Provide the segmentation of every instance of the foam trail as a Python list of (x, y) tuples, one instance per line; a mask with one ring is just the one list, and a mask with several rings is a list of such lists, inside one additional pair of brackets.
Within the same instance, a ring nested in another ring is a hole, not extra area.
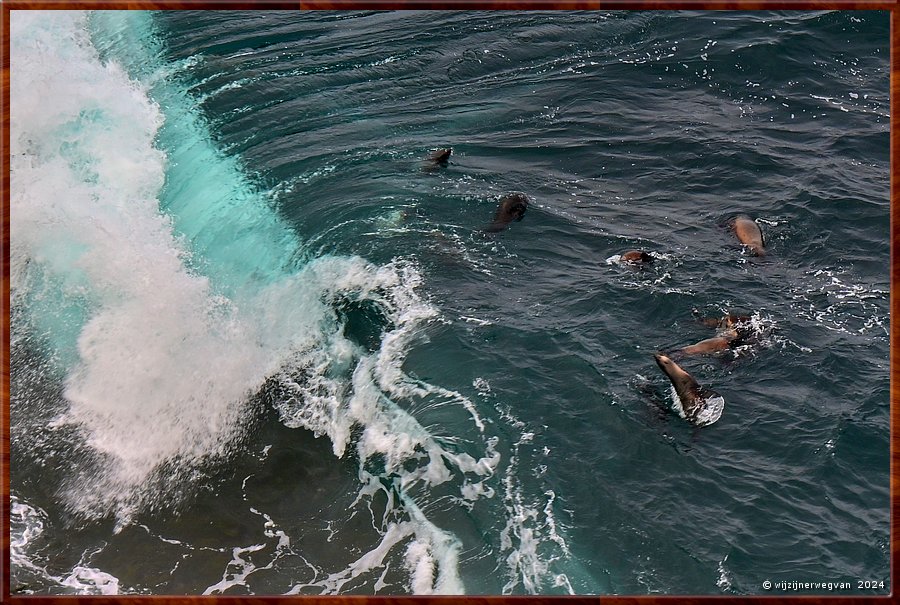
[[(21, 500), (13, 493), (10, 497), (10, 565), (21, 573), (25, 572), (30, 575), (49, 577), (49, 572), (42, 566), (33, 561), (28, 552), (32, 544), (44, 534), (46, 523), (46, 513), (27, 504)], [(15, 585), (15, 578), (11, 583)]]
[(118, 579), (112, 575), (86, 565), (85, 560), (92, 553), (84, 553), (80, 562), (66, 575), (54, 575), (41, 564), (39, 543), (47, 530), (48, 520), (45, 512), (22, 501), (14, 494), (10, 495), (10, 539), (11, 591), (21, 594), (34, 594), (34, 588), (39, 585), (49, 583), (63, 588), (65, 593), (114, 595), (120, 592)]

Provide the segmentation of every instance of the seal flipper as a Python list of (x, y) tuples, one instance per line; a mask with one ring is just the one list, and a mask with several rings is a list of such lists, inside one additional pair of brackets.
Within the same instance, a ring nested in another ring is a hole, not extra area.
[(701, 387), (698, 393), (696, 401), (697, 405), (693, 414), (692, 421), (696, 426), (701, 427), (715, 423), (721, 416), (724, 409), (725, 402), (723, 397), (718, 393), (705, 387)]

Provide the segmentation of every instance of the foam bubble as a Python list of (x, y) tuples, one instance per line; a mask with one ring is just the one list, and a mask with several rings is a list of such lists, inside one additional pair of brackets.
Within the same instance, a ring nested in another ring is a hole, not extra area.
[(724, 558), (718, 563), (718, 571), (719, 575), (716, 584), (722, 592), (730, 592), (732, 589), (732, 581), (731, 574), (725, 566), (728, 558), (727, 553)]
[(61, 580), (60, 584), (73, 589), (79, 594), (84, 594), (115, 595), (119, 594), (119, 580), (110, 574), (93, 568), (81, 566), (75, 566), (69, 576)]
[(13, 493), (10, 497), (10, 563), (13, 570), (25, 570), (29, 573), (44, 577), (49, 577), (49, 572), (35, 561), (30, 553), (33, 544), (45, 533), (46, 513), (23, 502)]
[(811, 320), (829, 330), (846, 334), (864, 334), (878, 338), (887, 337), (889, 321), (888, 305), (889, 291), (869, 284), (848, 283), (846, 272), (832, 268), (807, 271), (808, 283), (803, 284), (802, 288), (795, 288), (791, 293), (792, 307), (800, 317)]
[(101, 570), (86, 565), (85, 561), (92, 553), (86, 552), (68, 574), (54, 575), (42, 564), (39, 544), (49, 525), (46, 512), (20, 500), (14, 493), (10, 497), (10, 546), (11, 590), (16, 590), (17, 582), (23, 581), (20, 592), (30, 594), (47, 586), (65, 587), (66, 592), (85, 595), (115, 595), (120, 593), (119, 580), (114, 576)]

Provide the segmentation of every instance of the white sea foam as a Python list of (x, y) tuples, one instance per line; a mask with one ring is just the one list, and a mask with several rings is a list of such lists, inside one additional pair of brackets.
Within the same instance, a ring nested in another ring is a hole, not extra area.
[[(173, 75), (172, 69), (141, 65), (144, 80), (134, 80), (112, 56), (101, 59), (86, 33), (89, 17), (82, 12), (12, 12), (12, 104), (11, 245), (13, 302), (26, 311), (13, 332), (37, 332), (49, 342), (49, 353), (65, 374), (64, 395), (69, 407), (53, 426), (76, 428), (90, 459), (72, 459), (73, 473), (62, 495), (69, 510), (84, 517), (116, 516), (120, 530), (142, 510), (175, 503), (196, 478), (197, 468), (232, 454), (253, 411), (251, 400), (265, 386), (275, 388), (274, 404), (286, 425), (329, 437), (336, 457), (355, 449), (361, 486), (354, 506), (362, 506), (378, 493), (388, 498), (378, 543), (345, 568), (291, 590), (313, 587), (331, 594), (359, 575), (380, 573), (375, 586), (383, 586), (393, 549), (405, 546), (400, 564), (408, 571), (410, 592), (460, 595), (466, 590), (457, 570), (461, 543), (423, 513), (429, 488), (455, 481), (467, 506), (495, 495), (490, 483), (500, 467), (501, 454), (474, 404), (463, 394), (408, 377), (401, 368), (407, 352), (439, 312), (418, 294), (422, 279), (413, 263), (400, 259), (379, 267), (356, 257), (321, 257), (292, 268), (283, 257), (297, 258), (299, 246), (264, 206), (266, 198), (245, 190), (235, 163), (214, 152), (186, 100), (160, 90)], [(539, 549), (544, 540), (562, 546), (548, 501), (527, 503), (520, 495), (513, 463), (502, 480), (509, 521), (502, 540), (514, 551), (525, 590), (536, 592), (548, 569)], [(209, 594), (240, 585), (290, 551), (290, 538), (266, 516), (265, 542), (236, 546), (220, 581), (206, 589)], [(370, 353), (345, 335), (336, 307), (349, 300), (376, 305), (387, 321), (378, 349)], [(428, 398), (458, 407), (472, 419), (472, 430), (464, 439), (444, 442), (428, 432), (409, 410)], [(81, 561), (60, 583), (80, 593), (113, 594), (121, 590), (116, 578)], [(194, 139), (172, 159), (157, 146), (167, 122), (176, 120)], [(131, 15), (113, 12), (100, 17), (129, 36)], [(198, 172), (216, 183), (231, 182), (211, 196)], [(161, 204), (165, 182), (182, 196)], [(166, 97), (166, 114), (150, 99), (157, 93)], [(255, 214), (256, 223), (242, 224), (243, 209)], [(381, 470), (369, 470), (367, 460), (384, 460)], [(251, 238), (255, 228), (266, 228), (261, 243)]]
[(32, 271), (44, 280), (12, 283), (13, 296), (20, 304), (26, 296), (32, 325), (55, 343), (55, 354), (68, 369), (64, 395), (71, 406), (60, 422), (80, 426), (99, 467), (84, 476), (68, 494), (70, 508), (85, 515), (114, 511), (122, 522), (153, 495), (146, 492), (148, 478), (166, 462), (179, 458), (194, 461), (223, 454), (242, 424), (247, 396), (258, 388), (272, 364), (272, 353), (286, 343), (266, 339), (273, 331), (254, 319), (255, 314), (216, 294), (207, 278), (186, 269), (184, 261), (191, 253), (173, 233), (171, 219), (159, 211), (158, 195), (164, 180), (165, 156), (153, 144), (162, 116), (141, 85), (131, 80), (115, 62), (101, 63), (85, 35), (86, 15), (78, 12), (14, 13), (12, 61), (17, 67), (11, 93), (13, 163), (12, 168), (11, 249), (17, 277)]
[[(473, 498), (491, 494), (481, 483), (492, 476), (501, 458), (494, 448), (496, 439), (484, 439), (484, 454), (477, 458), (468, 453), (450, 450), (433, 437), (399, 402), (411, 402), (436, 395), (467, 410), (480, 435), (485, 425), (470, 401), (461, 394), (406, 377), (400, 366), (422, 323), (434, 318), (437, 311), (414, 294), (420, 279), (408, 264), (390, 264), (387, 269), (358, 275), (358, 283), (350, 271), (341, 271), (341, 292), (355, 292), (381, 304), (394, 328), (383, 335), (380, 349), (368, 355), (333, 334), (331, 344), (297, 353), (290, 368), (307, 368), (301, 380), (291, 380), (288, 371), (281, 379), (287, 390), (276, 404), (286, 425), (301, 427), (329, 436), (336, 455), (342, 457), (352, 443), (359, 463), (358, 473), (363, 485), (357, 498), (356, 505), (382, 492), (390, 503), (378, 528), (382, 536), (380, 544), (343, 570), (316, 581), (294, 586), (293, 594), (313, 586), (328, 594), (338, 593), (349, 580), (387, 566), (386, 554), (393, 546), (407, 540), (406, 563), (414, 593), (459, 594), (465, 591), (457, 571), (459, 544), (455, 538), (432, 523), (408, 494), (417, 484), (427, 487), (443, 484), (455, 476), (465, 476), (464, 495)], [(386, 489), (380, 477), (396, 477), (399, 493)], [(367, 468), (366, 461), (377, 458), (384, 464), (377, 475)], [(397, 508), (410, 520), (398, 522), (391, 519)], [(354, 442), (350, 440), (352, 426), (364, 427)], [(420, 460), (424, 463), (409, 468), (408, 461)]]
[[(17, 574), (25, 578), (32, 577), (37, 578), (38, 587), (49, 585), (61, 587), (61, 592), (83, 595), (115, 595), (120, 593), (118, 578), (101, 570), (89, 566), (85, 561), (94, 553), (85, 551), (78, 563), (68, 573), (56, 575), (48, 571), (43, 562), (45, 556), (36, 544), (43, 536), (48, 524), (47, 516), (45, 512), (28, 504), (13, 493), (10, 497), (10, 562), (13, 572), (13, 585)], [(35, 592), (27, 580), (22, 586), (21, 593), (31, 594)], [(11, 589), (17, 589), (14, 584)]]
[[(886, 338), (889, 333), (889, 315), (888, 311), (889, 291), (869, 284), (852, 283), (844, 271), (835, 267), (806, 271), (809, 281), (790, 293), (793, 301), (792, 307), (800, 317), (814, 321), (828, 330), (848, 334), (862, 334)], [(816, 294), (825, 296), (827, 305), (811, 299)]]
[(73, 569), (70, 575), (60, 581), (60, 584), (69, 588), (74, 589), (77, 594), (84, 594), (115, 595), (119, 594), (119, 580), (115, 577), (105, 572), (92, 568), (78, 565)]
[[(65, 495), (68, 508), (84, 516), (116, 514), (121, 528), (140, 509), (178, 496), (178, 486), (197, 464), (228, 454), (249, 415), (248, 398), (273, 374), (296, 395), (277, 402), (285, 423), (328, 435), (338, 456), (345, 452), (353, 425), (364, 427), (356, 448), (361, 461), (384, 454), (388, 473), (401, 472), (403, 463), (426, 449), (428, 464), (402, 476), (402, 488), (420, 481), (432, 486), (450, 479), (445, 460), (462, 472), (488, 478), (500, 459), (494, 450), (481, 457), (444, 450), (413, 417), (387, 399), (435, 393), (437, 388), (408, 381), (399, 368), (417, 328), (436, 313), (413, 292), (421, 280), (411, 264), (399, 262), (378, 268), (358, 258), (321, 258), (233, 300), (221, 294), (220, 284), (188, 267), (193, 255), (190, 242), (175, 235), (173, 219), (161, 212), (159, 200), (167, 159), (154, 142), (164, 118), (143, 84), (133, 81), (115, 61), (101, 62), (86, 33), (88, 15), (78, 12), (13, 14), (12, 152), (12, 243), (14, 300), (29, 309), (30, 325), (16, 325), (13, 330), (35, 330), (48, 336), (67, 375), (64, 385), (68, 411), (53, 424), (77, 426), (94, 459), (79, 466)], [(412, 500), (397, 502), (413, 519), (398, 527), (429, 552), (435, 570), (431, 588), (420, 564), (410, 579), (413, 591), (461, 592), (454, 540), (429, 522)], [(396, 328), (386, 333), (377, 355), (365, 355), (342, 334), (333, 306), (347, 296), (380, 304)], [(82, 564), (61, 582), (82, 592), (117, 593), (117, 579)], [(235, 547), (231, 569), (208, 592), (220, 592), (243, 581), (258, 568), (247, 557), (262, 546)], [(351, 568), (351, 573), (371, 569), (380, 558), (377, 548)], [(457, 396), (481, 432), (485, 427), (469, 401)], [(378, 481), (363, 474), (362, 498)], [(169, 487), (161, 494), (151, 479), (160, 474)], [(388, 527), (382, 547), (394, 544)]]
[(566, 574), (554, 572), (557, 562), (569, 558), (570, 553), (566, 542), (559, 532), (552, 505), (557, 495), (551, 490), (545, 491), (540, 500), (524, 494), (516, 478), (519, 469), (522, 445), (532, 443), (534, 432), (524, 431), (525, 425), (506, 410), (505, 419), (522, 432), (514, 447), (503, 480), (503, 503), (507, 514), (506, 523), (500, 534), (500, 549), (505, 555), (506, 581), (502, 589), (503, 594), (511, 594), (520, 590), (528, 594), (540, 594), (546, 590), (547, 585), (564, 588), (567, 593), (576, 594)]
[(725, 565), (728, 559), (727, 553), (724, 558), (718, 563), (718, 571), (719, 575), (716, 584), (723, 592), (730, 592), (732, 589), (732, 581), (731, 574)]
[(10, 497), (10, 563), (13, 568), (25, 569), (40, 576), (50, 577), (46, 569), (34, 560), (31, 551), (36, 540), (44, 534), (46, 523), (46, 513), (23, 502), (13, 493)]

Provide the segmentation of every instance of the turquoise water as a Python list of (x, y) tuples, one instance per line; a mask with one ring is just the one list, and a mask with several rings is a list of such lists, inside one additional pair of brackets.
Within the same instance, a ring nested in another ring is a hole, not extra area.
[[(883, 12), (499, 12), (114, 12), (12, 13), (12, 589), (24, 593), (259, 594), (649, 594), (885, 594), (889, 592), (888, 405), (888, 14)], [(678, 357), (678, 363), (726, 401), (720, 420), (698, 429), (681, 417), (652, 355), (710, 338), (716, 331), (696, 320), (732, 312), (752, 316), (753, 338), (719, 355)], [(524, 219), (493, 235), (484, 232), (502, 195), (515, 190), (530, 198)], [(751, 256), (726, 226), (740, 212), (757, 220), (768, 254)], [(765, 582), (847, 582), (839, 590), (764, 588)], [(646, 249), (656, 260), (642, 269), (616, 261), (626, 249)], [(453, 147), (447, 167), (425, 162), (432, 149)]]

